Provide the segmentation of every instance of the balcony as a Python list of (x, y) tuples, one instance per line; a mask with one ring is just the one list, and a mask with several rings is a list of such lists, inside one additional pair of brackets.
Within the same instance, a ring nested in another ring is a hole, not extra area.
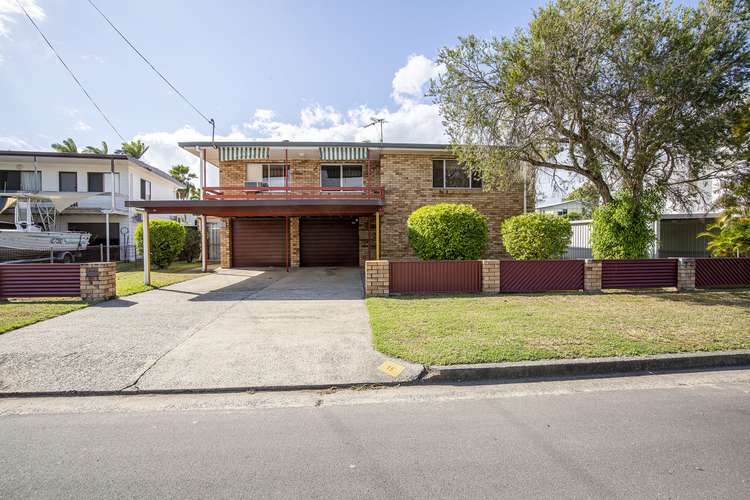
[(204, 187), (204, 200), (343, 200), (371, 200), (382, 201), (384, 197), (384, 187), (323, 187), (319, 186), (257, 187), (233, 186), (229, 187)]

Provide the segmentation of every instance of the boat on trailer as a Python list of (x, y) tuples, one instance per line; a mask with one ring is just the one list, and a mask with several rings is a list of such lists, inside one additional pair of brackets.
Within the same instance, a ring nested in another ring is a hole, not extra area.
[[(79, 252), (87, 248), (91, 235), (85, 232), (63, 231), (54, 231), (57, 211), (61, 211), (79, 201), (99, 193), (38, 193), (15, 193), (11, 196), (6, 196), (4, 202), (0, 207), (0, 214), (15, 204), (14, 217), (14, 223), (15, 229), (0, 229), (0, 247), (17, 250), (40, 251), (47, 251), (57, 255), (60, 260), (70, 261), (74, 260), (74, 255), (70, 252)], [(33, 217), (34, 208), (39, 215), (40, 221), (35, 221)]]

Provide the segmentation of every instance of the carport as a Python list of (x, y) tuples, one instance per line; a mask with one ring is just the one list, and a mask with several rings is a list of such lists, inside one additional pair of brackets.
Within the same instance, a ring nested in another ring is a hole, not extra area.
[[(302, 265), (308, 266), (325, 265), (337, 265), (344, 262), (354, 266), (358, 248), (356, 220), (361, 217), (374, 218), (375, 226), (372, 232), (368, 221), (368, 234), (374, 232), (374, 258), (380, 256), (380, 217), (383, 205), (381, 188), (366, 188), (330, 190), (317, 186), (313, 188), (292, 187), (272, 191), (261, 188), (206, 188), (203, 200), (147, 200), (126, 202), (127, 206), (139, 209), (144, 217), (143, 248), (150, 248), (148, 227), (149, 215), (186, 213), (200, 216), (202, 229), (207, 216), (227, 218), (237, 236), (232, 242), (231, 251), (240, 257), (232, 267), (275, 266), (289, 269), (291, 264), (290, 243), (290, 219), (298, 218), (301, 243)], [(202, 271), (207, 272), (207, 239), (202, 230)], [(144, 283), (150, 283), (148, 252), (144, 252)], [(367, 248), (369, 254), (372, 238), (367, 237)]]

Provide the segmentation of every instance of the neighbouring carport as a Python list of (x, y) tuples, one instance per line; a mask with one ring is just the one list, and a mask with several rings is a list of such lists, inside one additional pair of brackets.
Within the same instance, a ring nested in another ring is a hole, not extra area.
[[(360, 217), (374, 218), (374, 257), (378, 258), (380, 254), (379, 222), (384, 200), (376, 197), (363, 198), (360, 193), (368, 188), (359, 188), (356, 194), (345, 191), (327, 192), (315, 186), (312, 200), (300, 197), (300, 190), (290, 188), (282, 193), (273, 193), (253, 199), (224, 199), (232, 195), (218, 189), (207, 188), (208, 195), (223, 199), (130, 201), (125, 204), (143, 211), (144, 232), (144, 249), (149, 247), (148, 219), (150, 214), (166, 214), (187, 213), (201, 216), (202, 221), (207, 216), (230, 218), (231, 230), (237, 232), (237, 236), (232, 238), (232, 253), (239, 256), (239, 261), (231, 263), (234, 267), (273, 266), (290, 268), (290, 217), (299, 218), (301, 264), (307, 266), (359, 265), (358, 221)], [(144, 283), (150, 283), (150, 266), (148, 252), (144, 252)], [(204, 234), (202, 238), (202, 253), (206, 256), (207, 242)], [(245, 191), (254, 191), (240, 188), (238, 198)], [(204, 258), (202, 269), (207, 272), (207, 266)], [(368, 237), (368, 250), (372, 240)]]

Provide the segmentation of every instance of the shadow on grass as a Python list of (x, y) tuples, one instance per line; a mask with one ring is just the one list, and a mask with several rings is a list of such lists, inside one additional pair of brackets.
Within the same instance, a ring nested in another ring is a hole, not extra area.
[(63, 298), (57, 299), (53, 297), (45, 297), (43, 298), (22, 298), (6, 299), (0, 300), (0, 307), (3, 305), (69, 305), (86, 304), (86, 302), (76, 298)]
[(750, 310), (750, 289), (744, 288), (736, 288), (734, 289), (723, 289), (701, 290), (671, 294), (664, 294), (656, 296), (661, 300), (672, 302), (689, 303), (692, 305), (709, 306), (713, 306), (720, 305), (741, 308)]

